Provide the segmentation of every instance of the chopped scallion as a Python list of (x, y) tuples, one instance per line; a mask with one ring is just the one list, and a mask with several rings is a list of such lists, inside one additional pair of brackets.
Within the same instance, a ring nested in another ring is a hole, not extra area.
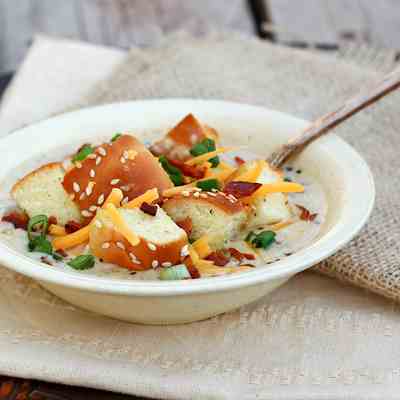
[[(48, 222), (48, 217), (45, 215), (37, 215), (29, 219), (27, 230), (29, 240), (31, 240), (34, 238), (33, 231), (34, 229), (40, 229), (40, 233), (43, 237), (47, 232), (49, 223)], [(35, 231), (38, 232), (37, 230)]]
[(179, 186), (184, 184), (184, 181), (182, 172), (176, 167), (171, 164), (165, 156), (159, 156), (159, 161), (163, 168), (168, 174), (171, 180), (174, 184), (175, 186)]
[(161, 269), (160, 274), (160, 280), (178, 280), (189, 279), (192, 277), (191, 276), (185, 265), (182, 264), (170, 267)]
[[(196, 157), (207, 153), (216, 150), (215, 141), (211, 139), (207, 138), (193, 146), (189, 153), (195, 157)], [(211, 162), (212, 168), (214, 168), (219, 165), (220, 160), (218, 156), (216, 156), (207, 161)]]
[(201, 189), (209, 192), (213, 190), (211, 189), (215, 189), (219, 190), (220, 188), (220, 184), (218, 180), (216, 179), (210, 179), (206, 180), (200, 181), (196, 183), (196, 186)]
[(251, 240), (251, 242), (255, 248), (261, 248), (265, 249), (269, 247), (275, 240), (276, 233), (272, 231), (263, 231), (259, 233)]
[(35, 237), (29, 241), (28, 247), (29, 251), (34, 252), (39, 252), (51, 255), (53, 255), (53, 249), (51, 243), (44, 236), (40, 235)]
[(71, 266), (73, 269), (78, 270), (84, 270), (89, 269), (94, 267), (95, 263), (95, 259), (93, 255), (87, 254), (83, 254), (85, 255), (80, 255), (76, 257), (67, 263), (67, 265)]
[(94, 150), (90, 145), (86, 145), (82, 147), (77, 154), (76, 153), (72, 159), (72, 162), (82, 161), (86, 159), (88, 155), (94, 152)]
[(122, 135), (121, 133), (117, 133), (111, 138), (111, 142), (113, 142), (117, 140), (118, 138), (122, 136)]

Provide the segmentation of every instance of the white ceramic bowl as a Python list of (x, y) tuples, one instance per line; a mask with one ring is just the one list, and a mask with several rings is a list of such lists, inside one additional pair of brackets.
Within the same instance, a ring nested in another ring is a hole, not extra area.
[[(296, 160), (296, 164), (312, 175), (323, 185), (328, 201), (328, 214), (319, 236), (309, 247), (276, 263), (249, 272), (222, 277), (178, 282), (112, 280), (83, 274), (75, 271), (61, 271), (36, 262), (0, 242), (0, 262), (5, 266), (39, 281), (42, 286), (70, 303), (95, 312), (119, 319), (148, 324), (162, 324), (183, 323), (204, 319), (236, 308), (256, 300), (280, 286), (295, 274), (308, 268), (329, 256), (350, 241), (365, 223), (372, 209), (374, 200), (374, 185), (372, 176), (365, 162), (349, 145), (339, 138), (331, 134), (310, 145)], [(282, 143), (305, 127), (307, 122), (282, 113), (263, 108), (220, 101), (178, 99), (144, 101), (107, 105), (62, 115), (22, 129), (0, 141), (0, 156), (2, 163), (0, 182), (5, 182), (15, 175), (15, 170), (22, 171), (32, 168), (32, 160), (57, 159), (57, 151), (71, 149), (87, 140), (100, 137), (108, 138), (117, 131), (129, 131), (146, 140), (158, 136), (190, 111), (206, 123), (216, 128), (226, 143), (249, 146), (250, 150), (259, 155), (268, 155)]]

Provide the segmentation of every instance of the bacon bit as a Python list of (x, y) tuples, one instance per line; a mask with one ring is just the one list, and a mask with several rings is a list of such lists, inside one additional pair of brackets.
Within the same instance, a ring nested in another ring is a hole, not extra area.
[(185, 177), (186, 176), (191, 177), (197, 179), (195, 180), (204, 178), (205, 174), (206, 174), (207, 168), (194, 165), (188, 165), (183, 162), (179, 160), (173, 159), (168, 159), (169, 163), (171, 164), (179, 169)]
[(57, 249), (57, 253), (63, 257), (67, 257), (68, 255), (63, 249), (59, 249), (58, 251)]
[(229, 248), (228, 250), (231, 256), (240, 262), (244, 259), (249, 260), (255, 260), (255, 255), (253, 254), (247, 253), (243, 253), (238, 250), (234, 248)]
[(263, 184), (258, 183), (248, 182), (236, 181), (232, 181), (225, 185), (223, 192), (229, 195), (230, 194), (234, 196), (235, 198), (239, 199), (241, 198), (250, 196), (259, 189), (262, 185)]
[(192, 279), (196, 279), (200, 278), (200, 274), (196, 267), (194, 265), (192, 260), (190, 256), (186, 256), (183, 261), (183, 264), (185, 264), (190, 274)]
[(65, 229), (67, 233), (68, 234), (73, 233), (81, 229), (82, 227), (83, 226), (79, 223), (75, 221), (71, 220), (72, 221), (68, 221), (65, 225)]
[(299, 218), (302, 220), (307, 221), (314, 221), (318, 214), (316, 213), (311, 214), (311, 212), (303, 206), (296, 204), (296, 208), (297, 207), (300, 209), (301, 213)]
[(239, 156), (235, 156), (234, 159), (237, 164), (238, 166), (239, 164), (239, 166), (244, 164), (246, 163), (245, 160), (244, 160), (240, 157)]
[(176, 222), (176, 226), (177, 225), (185, 231), (188, 236), (190, 236), (191, 233), (193, 228), (193, 224), (191, 218), (189, 217), (187, 217), (184, 219)]
[(57, 218), (55, 216), (51, 216), (48, 218), (48, 222), (49, 226), (53, 224), (53, 225), (57, 225), (58, 224), (57, 222)]
[(143, 202), (140, 207), (140, 210), (147, 214), (152, 216), (156, 216), (157, 214), (158, 208), (156, 205), (150, 204), (146, 202)]
[(29, 220), (28, 214), (21, 212), (14, 211), (7, 214), (2, 217), (2, 221), (8, 222), (13, 224), (15, 228), (19, 228), (22, 229), (27, 230), (27, 227)]
[(40, 261), (41, 259), (41, 262), (50, 266), (54, 266), (53, 265), (50, 261), (46, 256), (41, 256)]
[(206, 256), (206, 260), (213, 261), (216, 266), (220, 266), (222, 267), (226, 265), (229, 261), (229, 258), (225, 256), (224, 252), (222, 250), (218, 250), (211, 253), (207, 258)]

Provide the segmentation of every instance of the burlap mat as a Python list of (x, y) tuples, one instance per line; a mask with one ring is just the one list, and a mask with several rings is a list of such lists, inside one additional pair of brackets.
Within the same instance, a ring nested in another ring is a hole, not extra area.
[[(98, 85), (80, 105), (89, 105), (144, 98), (185, 97), (223, 99), (262, 105), (308, 119), (314, 118), (332, 110), (351, 94), (374, 83), (385, 72), (393, 66), (391, 53), (361, 49), (354, 58), (350, 49), (339, 54), (339, 58), (355, 59), (358, 64), (365, 63), (371, 68), (366, 70), (338, 59), (334, 61), (330, 55), (317, 57), (306, 52), (290, 50), (253, 39), (230, 34), (214, 34), (212, 38), (199, 40), (180, 34), (156, 51), (139, 54), (137, 50), (133, 50), (129, 56), (110, 78)], [(400, 198), (395, 188), (400, 184), (399, 162), (400, 142), (398, 131), (400, 124), (396, 104), (400, 96), (396, 93), (334, 131), (354, 146), (366, 159), (372, 169), (377, 185), (377, 198), (375, 210), (368, 225), (359, 236), (344, 249), (318, 266), (317, 271), (368, 289), (387, 297), (400, 301), (400, 232), (398, 207)]]
[[(206, 321), (183, 326), (161, 327), (140, 326), (112, 320), (76, 308), (51, 295), (30, 279), (0, 267), (0, 373), (87, 386), (164, 399), (227, 399), (231, 400), (266, 399), (398, 399), (400, 383), (399, 357), (400, 314), (399, 305), (318, 274), (306, 272), (293, 277), (288, 283), (256, 303)], [(0, 110), (0, 135), (7, 134), (13, 129), (71, 107), (86, 89), (107, 75), (112, 77), (94, 91), (83, 103), (109, 101), (108, 87), (114, 98), (175, 96), (212, 97), (263, 104), (307, 117), (318, 115), (379, 74), (352, 66), (331, 56), (320, 58), (314, 55), (271, 46), (254, 40), (220, 38), (198, 42), (190, 39), (168, 41), (150, 52), (135, 50), (129, 58), (115, 51), (52, 38), (40, 38), (36, 41), (9, 91)], [(376, 108), (363, 114), (340, 132), (366, 157), (378, 178), (378, 205), (369, 226), (358, 240), (323, 266), (336, 274), (348, 265), (351, 272), (358, 268), (371, 274), (377, 282), (385, 282), (373, 266), (395, 269), (398, 234), (396, 223), (394, 188), (399, 176), (395, 168), (397, 110), (394, 105), (396, 95)], [(387, 263), (392, 246), (393, 264)]]

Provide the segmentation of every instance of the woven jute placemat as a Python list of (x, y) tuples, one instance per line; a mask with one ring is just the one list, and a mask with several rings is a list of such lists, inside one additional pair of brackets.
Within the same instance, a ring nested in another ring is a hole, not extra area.
[[(344, 47), (337, 54), (317, 57), (309, 52), (288, 49), (234, 34), (213, 34), (210, 38), (198, 40), (181, 33), (156, 51), (139, 55), (136, 49), (110, 77), (92, 90), (81, 105), (88, 105), (147, 98), (185, 97), (223, 99), (262, 105), (287, 112), (310, 120), (333, 109), (350, 95), (373, 84), (386, 72), (395, 66), (393, 52), (360, 47), (356, 52), (353, 46)], [(397, 116), (396, 104), (400, 94), (394, 94), (334, 131), (349, 142), (364, 156), (371, 167), (377, 184), (377, 198), (375, 210), (366, 228), (347, 247), (316, 267), (317, 271), (368, 289), (392, 299), (400, 300), (400, 232), (398, 207), (400, 198), (396, 190), (400, 180), (399, 166), (400, 140), (398, 134), (400, 120)], [(359, 68), (365, 64), (370, 68)]]

